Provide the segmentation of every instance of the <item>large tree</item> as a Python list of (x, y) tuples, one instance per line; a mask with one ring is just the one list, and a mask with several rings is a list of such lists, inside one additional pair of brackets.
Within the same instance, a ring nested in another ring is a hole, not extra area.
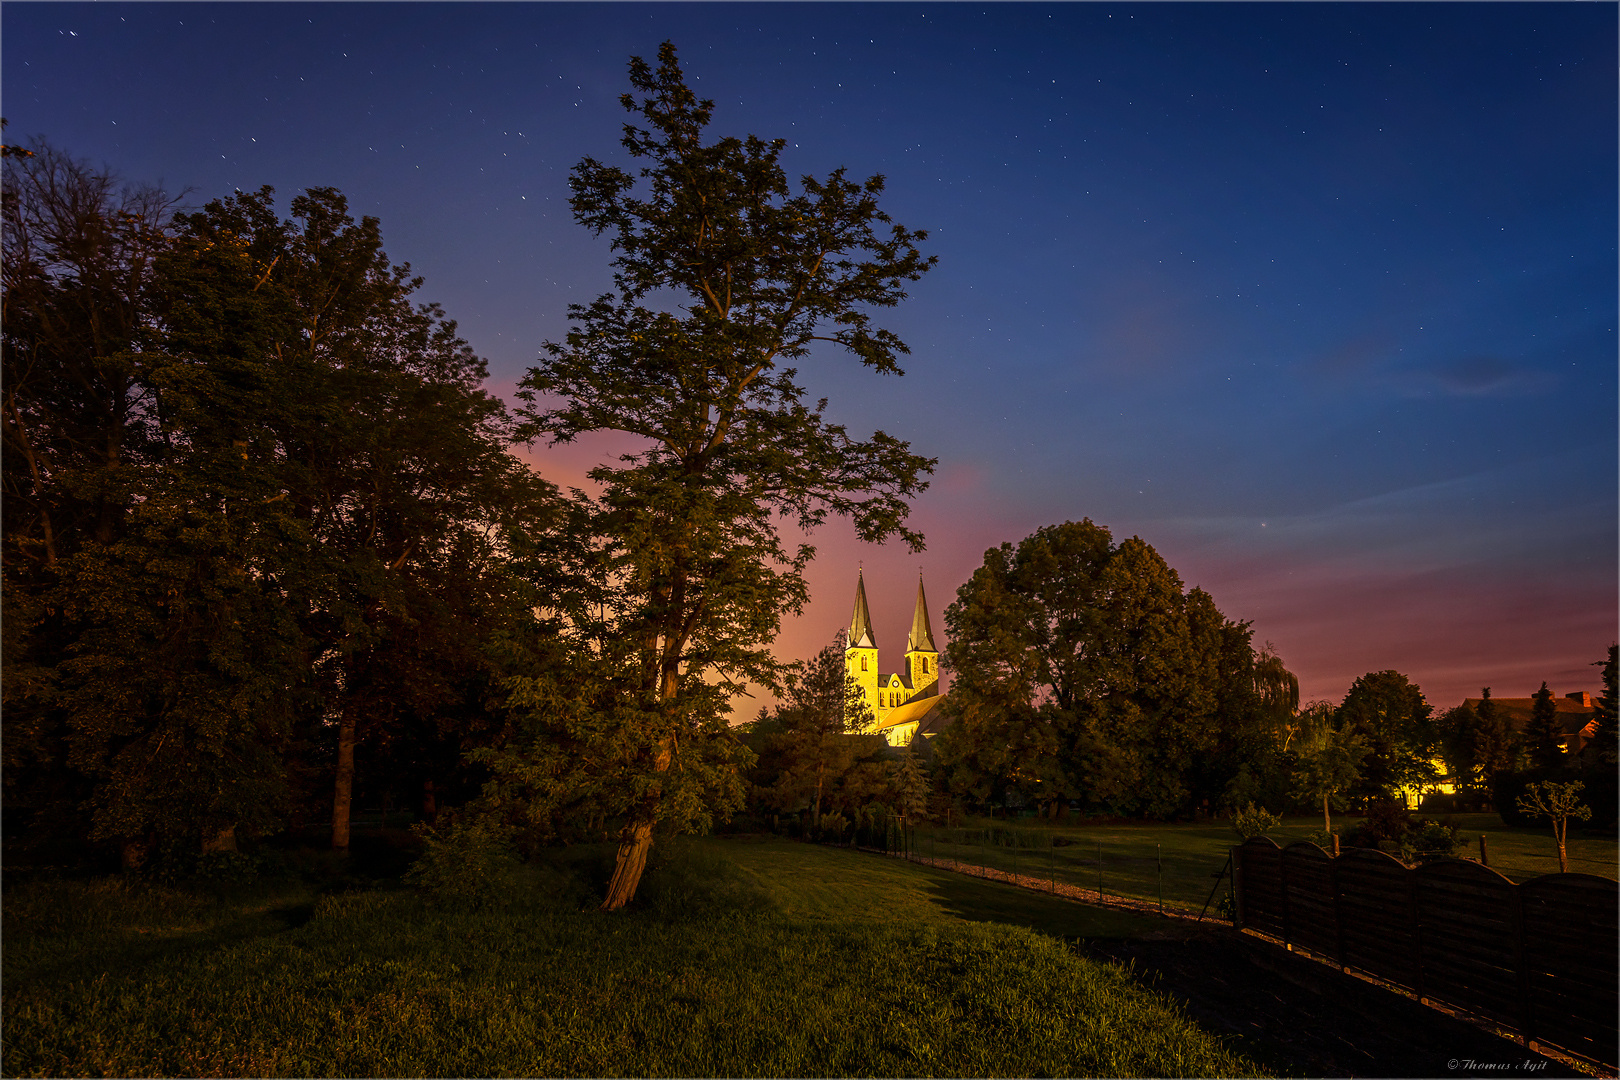
[(925, 234), (893, 224), (878, 206), (884, 179), (850, 180), (843, 169), (792, 186), (779, 160), (786, 141), (728, 137), (704, 141), (714, 103), (698, 100), (686, 85), (673, 44), (665, 43), (654, 66), (633, 57), (622, 146), (641, 166), (633, 171), (586, 158), (573, 170), (571, 204), (578, 222), (612, 239), (614, 290), (570, 311), (575, 324), (563, 342), (551, 344), (521, 384), (532, 436), (562, 443), (594, 431), (622, 434), (626, 453), (589, 473), (598, 490), (588, 504), (592, 535), (600, 538), (603, 570), (619, 599), (612, 635), (633, 645), (634, 686), (614, 708), (622, 726), (611, 751), (636, 779), (634, 805), (624, 808), (619, 859), (603, 907), (616, 910), (633, 898), (656, 827), (674, 825), (665, 800), (665, 782), (723, 732), (713, 685), (774, 684), (779, 669), (768, 649), (784, 613), (799, 611), (807, 597), (803, 573), (814, 549), (783, 543), (781, 522), (811, 530), (832, 514), (848, 515), (868, 543), (896, 535), (916, 549), (922, 537), (904, 526), (908, 499), (923, 489), (933, 463), (881, 431), (861, 441), (824, 417), (825, 402), (807, 402), (792, 364), (828, 347), (845, 350), (879, 373), (897, 374), (906, 347), (896, 335), (871, 323), (871, 309), (894, 306), (931, 263), (915, 247)]
[(1238, 697), (1243, 711), (1253, 711), (1256, 697), (1248, 627), (1227, 621), (1202, 589), (1184, 590), (1181, 579), (1148, 544), (1134, 537), (1115, 545), (1109, 531), (1087, 520), (1042, 528), (1018, 544), (993, 548), (945, 614), (951, 641), (944, 663), (954, 678), (946, 705), (956, 722), (942, 736), (941, 755), (956, 793), (984, 801), (1014, 789), (1037, 803), (1081, 797), (1117, 811), (1166, 816), (1188, 808), (1200, 757), (1217, 746), (1221, 718)]
[(120, 195), (115, 182), (42, 147), (6, 191), (7, 780), (56, 776), (90, 817), (76, 829), (137, 851), (154, 839), (217, 843), (241, 830), (267, 833), (324, 778), (337, 847), (345, 846), (357, 738), (392, 730), (414, 741), (445, 719), (465, 720), (492, 620), (525, 611), (502, 569), (500, 530), (545, 508), (548, 488), (506, 452), (512, 430), (500, 403), (479, 389), (485, 369), (436, 308), (411, 302), (418, 280), (386, 259), (375, 220), (352, 221), (341, 194), (320, 188), (293, 199), (291, 221), (277, 216), (269, 189), (222, 200), (162, 223), (163, 198), (149, 192)]
[[(404, 737), (419, 743), (441, 732), (450, 718), (466, 723), (466, 695), (477, 692), (484, 639), (526, 604), (506, 569), (505, 532), (550, 515), (550, 488), (508, 452), (516, 431), (501, 402), (481, 389), (487, 368), (435, 305), (414, 302), (421, 280), (386, 255), (376, 218), (352, 219), (342, 194), (323, 187), (293, 198), (290, 221), (276, 215), (270, 189), (232, 196), (179, 219), (180, 234), (165, 273), (164, 342), (168, 355), (157, 381), (192, 393), (198, 413), (212, 416), (211, 442), (235, 449), (243, 470), (253, 470), (288, 527), (273, 578), (306, 639), (305, 659), (321, 722), (315, 735), (332, 750), (332, 846), (346, 849), (359, 746), (368, 739), (379, 755)], [(414, 763), (429, 773), (454, 766), (459, 746), (445, 764)]]
[(1388, 670), (1367, 674), (1357, 679), (1336, 711), (1335, 726), (1355, 734), (1367, 748), (1353, 796), (1363, 799), (1383, 800), (1397, 798), (1403, 788), (1431, 782), (1438, 776), (1431, 760), (1438, 748), (1438, 733), (1431, 718), (1431, 709), (1420, 689), (1399, 672)]

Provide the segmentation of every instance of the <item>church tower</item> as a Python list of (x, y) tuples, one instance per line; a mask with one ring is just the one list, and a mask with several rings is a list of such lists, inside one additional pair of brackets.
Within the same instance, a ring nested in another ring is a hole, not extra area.
[(938, 680), (938, 651), (933, 641), (922, 579), (919, 573), (919, 583), (911, 630), (908, 636), (905, 675), (913, 697), (922, 696), (924, 690), (933, 686)]
[(871, 627), (863, 577), (859, 572), (853, 613), (846, 647), (846, 671), (857, 680), (869, 705), (875, 705), (878, 700), (878, 651)]

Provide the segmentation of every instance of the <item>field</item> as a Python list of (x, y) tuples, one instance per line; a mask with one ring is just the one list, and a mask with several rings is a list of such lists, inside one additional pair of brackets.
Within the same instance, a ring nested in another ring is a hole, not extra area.
[(448, 905), (400, 888), (374, 887), (323, 895), (302, 879), (216, 896), (107, 881), (9, 880), (5, 904), (3, 1070), (6, 1075), (1252, 1075), (1264, 1073), (1117, 968), (1085, 958), (1053, 936), (1116, 937), (1151, 933), (1162, 921), (1091, 909), (1037, 894), (855, 852), (740, 837), (661, 846), (634, 910), (606, 917), (591, 909), (610, 853), (573, 847), (546, 865), (521, 867), (484, 906)]
[[(1209, 898), (1230, 847), (1240, 841), (1227, 824), (1220, 821), (1192, 824), (1116, 824), (1076, 825), (1033, 823), (1026, 819), (1015, 826), (1005, 821), (975, 820), (956, 828), (918, 828), (912, 836), (912, 850), (921, 856), (973, 864), (1093, 890), (1101, 883), (1102, 892), (1158, 902), (1161, 890), (1165, 908), (1197, 913)], [(1447, 819), (1459, 827), (1466, 846), (1458, 854), (1478, 858), (1480, 833), (1485, 833), (1490, 866), (1516, 882), (1559, 871), (1551, 829), (1508, 828), (1496, 814), (1457, 814)], [(1583, 835), (1573, 828), (1568, 843), (1571, 871), (1617, 878), (1617, 848), (1614, 837)], [(1321, 826), (1321, 817), (1289, 817), (1269, 835), (1282, 846), (1302, 839)], [(1347, 833), (1359, 820), (1348, 815), (1335, 819), (1335, 827)]]

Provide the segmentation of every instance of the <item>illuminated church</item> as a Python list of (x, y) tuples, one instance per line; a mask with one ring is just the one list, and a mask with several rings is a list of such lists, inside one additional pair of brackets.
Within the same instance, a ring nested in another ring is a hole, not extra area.
[(939, 652), (934, 645), (921, 576), (902, 672), (879, 674), (878, 650), (870, 621), (863, 577), (858, 573), (854, 610), (845, 652), (847, 672), (857, 680), (876, 719), (875, 733), (882, 734), (892, 746), (907, 746), (918, 734), (931, 738), (943, 725), (943, 718), (935, 711), (943, 699), (938, 682)]

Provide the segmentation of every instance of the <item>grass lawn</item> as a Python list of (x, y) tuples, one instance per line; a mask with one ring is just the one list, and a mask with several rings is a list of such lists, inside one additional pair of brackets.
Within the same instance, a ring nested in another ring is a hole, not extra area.
[[(1095, 890), (1100, 876), (1104, 892), (1157, 901), (1162, 883), (1164, 906), (1195, 913), (1203, 906), (1237, 836), (1226, 822), (1073, 825), (1034, 823), (1026, 819), (1015, 826), (1005, 821), (975, 821), (962, 828), (918, 828), (913, 849), (920, 854), (1042, 877), (1054, 876), (1058, 882)], [(1550, 828), (1510, 828), (1496, 814), (1456, 814), (1448, 819), (1459, 827), (1466, 844), (1459, 854), (1477, 858), (1479, 834), (1486, 833), (1490, 866), (1517, 882), (1558, 871), (1557, 855)], [(1616, 879), (1620, 863), (1620, 846), (1613, 837), (1581, 835), (1573, 828), (1568, 842), (1570, 870)], [(1319, 816), (1288, 817), (1269, 835), (1282, 846), (1304, 839), (1322, 824)], [(1346, 815), (1333, 819), (1341, 836), (1354, 828), (1359, 819)]]
[(1191, 1076), (1254, 1075), (1263, 1072), (1115, 968), (1082, 958), (1049, 933), (1108, 937), (1150, 932), (1161, 921), (1087, 909), (1032, 893), (859, 853), (772, 840), (732, 839), (661, 845), (633, 910), (606, 917), (592, 909), (612, 854), (606, 849), (572, 848), (545, 864), (522, 867), (483, 908), (442, 904), (405, 890), (380, 888), (323, 896), (299, 881), (218, 898), (112, 881), (7, 881), (0, 1071), (8, 1075), (686, 1075), (1136, 1075)]

